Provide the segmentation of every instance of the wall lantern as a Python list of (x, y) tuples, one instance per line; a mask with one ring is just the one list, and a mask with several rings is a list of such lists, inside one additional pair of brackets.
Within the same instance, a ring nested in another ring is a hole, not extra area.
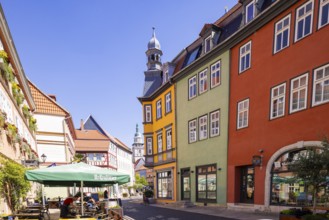
[(255, 166), (260, 166), (260, 169), (262, 169), (263, 154), (264, 150), (262, 149), (259, 150), (260, 155), (254, 155), (252, 158), (252, 165)]
[(42, 154), (41, 157), (42, 162), (45, 163), (45, 162), (47, 158), (48, 157), (44, 154)]

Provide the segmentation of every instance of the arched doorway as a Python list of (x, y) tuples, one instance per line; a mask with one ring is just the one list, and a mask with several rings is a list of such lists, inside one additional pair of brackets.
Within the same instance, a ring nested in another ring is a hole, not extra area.
[(264, 199), (265, 203), (265, 207), (274, 206), (303, 206), (307, 205), (311, 203), (313, 199), (311, 195), (309, 187), (305, 185), (303, 181), (296, 179), (294, 175), (288, 167), (288, 163), (296, 158), (299, 153), (304, 151), (306, 147), (321, 147), (321, 141), (302, 141), (284, 147), (279, 150), (275, 153), (271, 157), (267, 164), (266, 170), (265, 185), (265, 197)]

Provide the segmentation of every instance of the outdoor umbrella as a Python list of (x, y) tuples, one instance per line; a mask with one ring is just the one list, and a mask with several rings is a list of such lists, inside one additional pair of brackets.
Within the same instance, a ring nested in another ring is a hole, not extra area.
[[(25, 172), (25, 178), (30, 181), (38, 182), (47, 186), (72, 186), (75, 184), (80, 184), (82, 189), (84, 186), (91, 187), (99, 187), (117, 184), (121, 185), (130, 181), (130, 175), (124, 174), (118, 172), (103, 168), (86, 164), (87, 163), (80, 162), (80, 163), (58, 166), (37, 169), (33, 170), (29, 170)], [(83, 205), (81, 206), (81, 213), (84, 214)], [(83, 203), (83, 199), (81, 196), (81, 204)]]
[(87, 163), (80, 162), (80, 163), (64, 165), (51, 167), (47, 168), (43, 168), (25, 171), (25, 178), (28, 180), (41, 183), (47, 186), (72, 186), (75, 184), (73, 183), (80, 184), (82, 180), (85, 187), (99, 187), (111, 185), (118, 183), (120, 185), (126, 183), (130, 181), (130, 175), (124, 174), (118, 172), (103, 168), (86, 164)]

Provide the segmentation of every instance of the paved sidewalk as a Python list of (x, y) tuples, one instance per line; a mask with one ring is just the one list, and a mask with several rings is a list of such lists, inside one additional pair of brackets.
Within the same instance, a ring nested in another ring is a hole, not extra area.
[(231, 218), (243, 220), (279, 220), (279, 214), (275, 213), (253, 212), (238, 211), (228, 210), (227, 208), (223, 207), (201, 206), (197, 206), (185, 208), (179, 207), (173, 207), (169, 205), (155, 204), (151, 204), (151, 206), (156, 206), (165, 208), (176, 209), (182, 211), (199, 213), (211, 215), (215, 216)]

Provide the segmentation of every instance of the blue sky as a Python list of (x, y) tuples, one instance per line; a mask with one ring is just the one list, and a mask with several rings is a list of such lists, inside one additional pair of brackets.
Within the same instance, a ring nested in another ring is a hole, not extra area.
[(147, 68), (145, 52), (147, 48), (147, 44), (152, 35), (152, 27), (156, 27), (156, 36), (160, 42), (163, 53), (162, 62), (170, 61), (183, 49), (196, 39), (204, 24), (214, 22), (224, 14), (226, 5), (230, 10), (239, 0), (205, 0), (201, 1), (181, 0), (153, 1), (149, 0), (52, 0), (0, 0), (17, 50), (26, 75), (29, 79), (45, 93), (56, 95), (58, 103), (71, 113), (76, 128), (80, 128), (80, 119), (84, 120), (91, 114), (105, 130), (122, 141), (128, 146), (132, 145), (137, 122), (142, 133), (142, 108), (137, 98), (142, 95), (144, 80), (144, 72)]

